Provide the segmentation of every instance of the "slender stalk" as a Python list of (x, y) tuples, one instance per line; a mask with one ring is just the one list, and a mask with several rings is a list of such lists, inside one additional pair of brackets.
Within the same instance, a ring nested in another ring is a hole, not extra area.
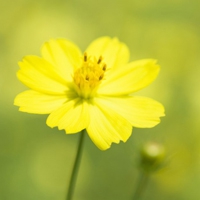
[(75, 186), (77, 177), (80, 164), (82, 154), (83, 144), (85, 132), (85, 130), (82, 130), (80, 134), (80, 136), (78, 148), (76, 156), (74, 163), (74, 164), (70, 180), (67, 196), (67, 200), (71, 200), (73, 196)]
[(139, 200), (141, 198), (142, 194), (144, 191), (147, 185), (147, 184), (149, 177), (149, 173), (145, 172), (142, 170), (137, 184), (137, 187), (134, 194), (133, 199), (134, 200)]

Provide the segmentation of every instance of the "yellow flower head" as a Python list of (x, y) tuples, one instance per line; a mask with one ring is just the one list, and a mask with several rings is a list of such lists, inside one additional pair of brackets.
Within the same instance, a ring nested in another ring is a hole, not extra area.
[(164, 116), (164, 109), (161, 104), (151, 99), (143, 97), (133, 96), (131, 94), (149, 85), (157, 76), (159, 71), (159, 67), (155, 60), (149, 59), (140, 60), (128, 63), (129, 59), (129, 51), (127, 47), (124, 43), (119, 42), (117, 38), (101, 37), (91, 43), (83, 54), (76, 45), (69, 41), (64, 39), (51, 40), (43, 45), (42, 50), (42, 57), (34, 56), (27, 56), (19, 63), (20, 69), (17, 74), (20, 81), (31, 89), (17, 95), (14, 104), (20, 106), (19, 110), (24, 112), (40, 114), (49, 114), (47, 121), (47, 125), (51, 127), (58, 126), (59, 130), (64, 129), (67, 134), (77, 133), (84, 129), (86, 129), (89, 136), (96, 146), (102, 150), (108, 149), (113, 142), (118, 144), (120, 140), (125, 142), (130, 136), (132, 132), (132, 127), (147, 128), (153, 127), (160, 122), (159, 117)]

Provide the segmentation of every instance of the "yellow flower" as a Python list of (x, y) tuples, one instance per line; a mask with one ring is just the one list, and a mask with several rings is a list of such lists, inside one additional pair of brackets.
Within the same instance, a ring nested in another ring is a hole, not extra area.
[(15, 99), (14, 105), (20, 106), (19, 110), (23, 112), (42, 114), (49, 114), (46, 124), (52, 128), (58, 126), (59, 130), (64, 129), (67, 134), (77, 133), (84, 129), (86, 129), (89, 136), (99, 149), (104, 150), (108, 149), (112, 143), (120, 143), (120, 139), (125, 143), (132, 133), (132, 127), (145, 128), (155, 127), (160, 121), (159, 117), (164, 116), (164, 108), (160, 103), (148, 98), (136, 96), (132, 96), (131, 94), (149, 85), (156, 77), (159, 71), (159, 67), (154, 59), (148, 59), (140, 60), (128, 63), (129, 59), (129, 51), (127, 47), (124, 43), (119, 42), (117, 38), (101, 37), (91, 43), (83, 55), (76, 45), (69, 41), (64, 39), (51, 40), (43, 45), (42, 50), (42, 57), (34, 56), (27, 56), (19, 63), (20, 69), (17, 74), (20, 81), (31, 89), (19, 94)]

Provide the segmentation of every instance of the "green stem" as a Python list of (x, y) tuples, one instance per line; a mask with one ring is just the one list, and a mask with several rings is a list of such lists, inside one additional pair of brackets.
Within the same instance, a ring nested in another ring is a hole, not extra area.
[(84, 137), (85, 133), (84, 134), (85, 130), (82, 130), (80, 134), (80, 136), (78, 148), (76, 156), (74, 163), (73, 170), (71, 176), (68, 190), (67, 199), (67, 200), (71, 200), (72, 199), (75, 186), (78, 172), (80, 164), (82, 152), (83, 146)]
[(141, 196), (145, 189), (146, 188), (149, 177), (149, 173), (142, 171), (141, 172), (137, 185), (137, 189), (136, 187), (135, 193), (133, 199), (134, 200), (138, 200), (142, 197)]

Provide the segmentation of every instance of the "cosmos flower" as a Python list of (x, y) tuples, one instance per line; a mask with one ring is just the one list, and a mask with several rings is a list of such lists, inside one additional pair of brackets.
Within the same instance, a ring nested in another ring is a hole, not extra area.
[(108, 149), (112, 143), (126, 142), (132, 132), (132, 127), (145, 128), (150, 128), (156, 126), (160, 121), (159, 117), (164, 116), (164, 109), (162, 105), (156, 101), (146, 97), (134, 96), (133, 93), (149, 85), (157, 76), (159, 72), (159, 67), (154, 59), (147, 59), (139, 60), (128, 63), (129, 59), (129, 51), (127, 46), (116, 38), (102, 37), (92, 42), (83, 54), (76, 45), (65, 39), (53, 39), (45, 43), (41, 50), (42, 57), (34, 56), (27, 56), (19, 63), (20, 69), (16, 74), (19, 80), (30, 89), (19, 94), (15, 99), (14, 104), (20, 107), (19, 110), (23, 112), (39, 114), (49, 114), (46, 123), (52, 128), (57, 126), (59, 130), (64, 129), (67, 134), (73, 134), (85, 129), (91, 139), (99, 149), (104, 150)]

